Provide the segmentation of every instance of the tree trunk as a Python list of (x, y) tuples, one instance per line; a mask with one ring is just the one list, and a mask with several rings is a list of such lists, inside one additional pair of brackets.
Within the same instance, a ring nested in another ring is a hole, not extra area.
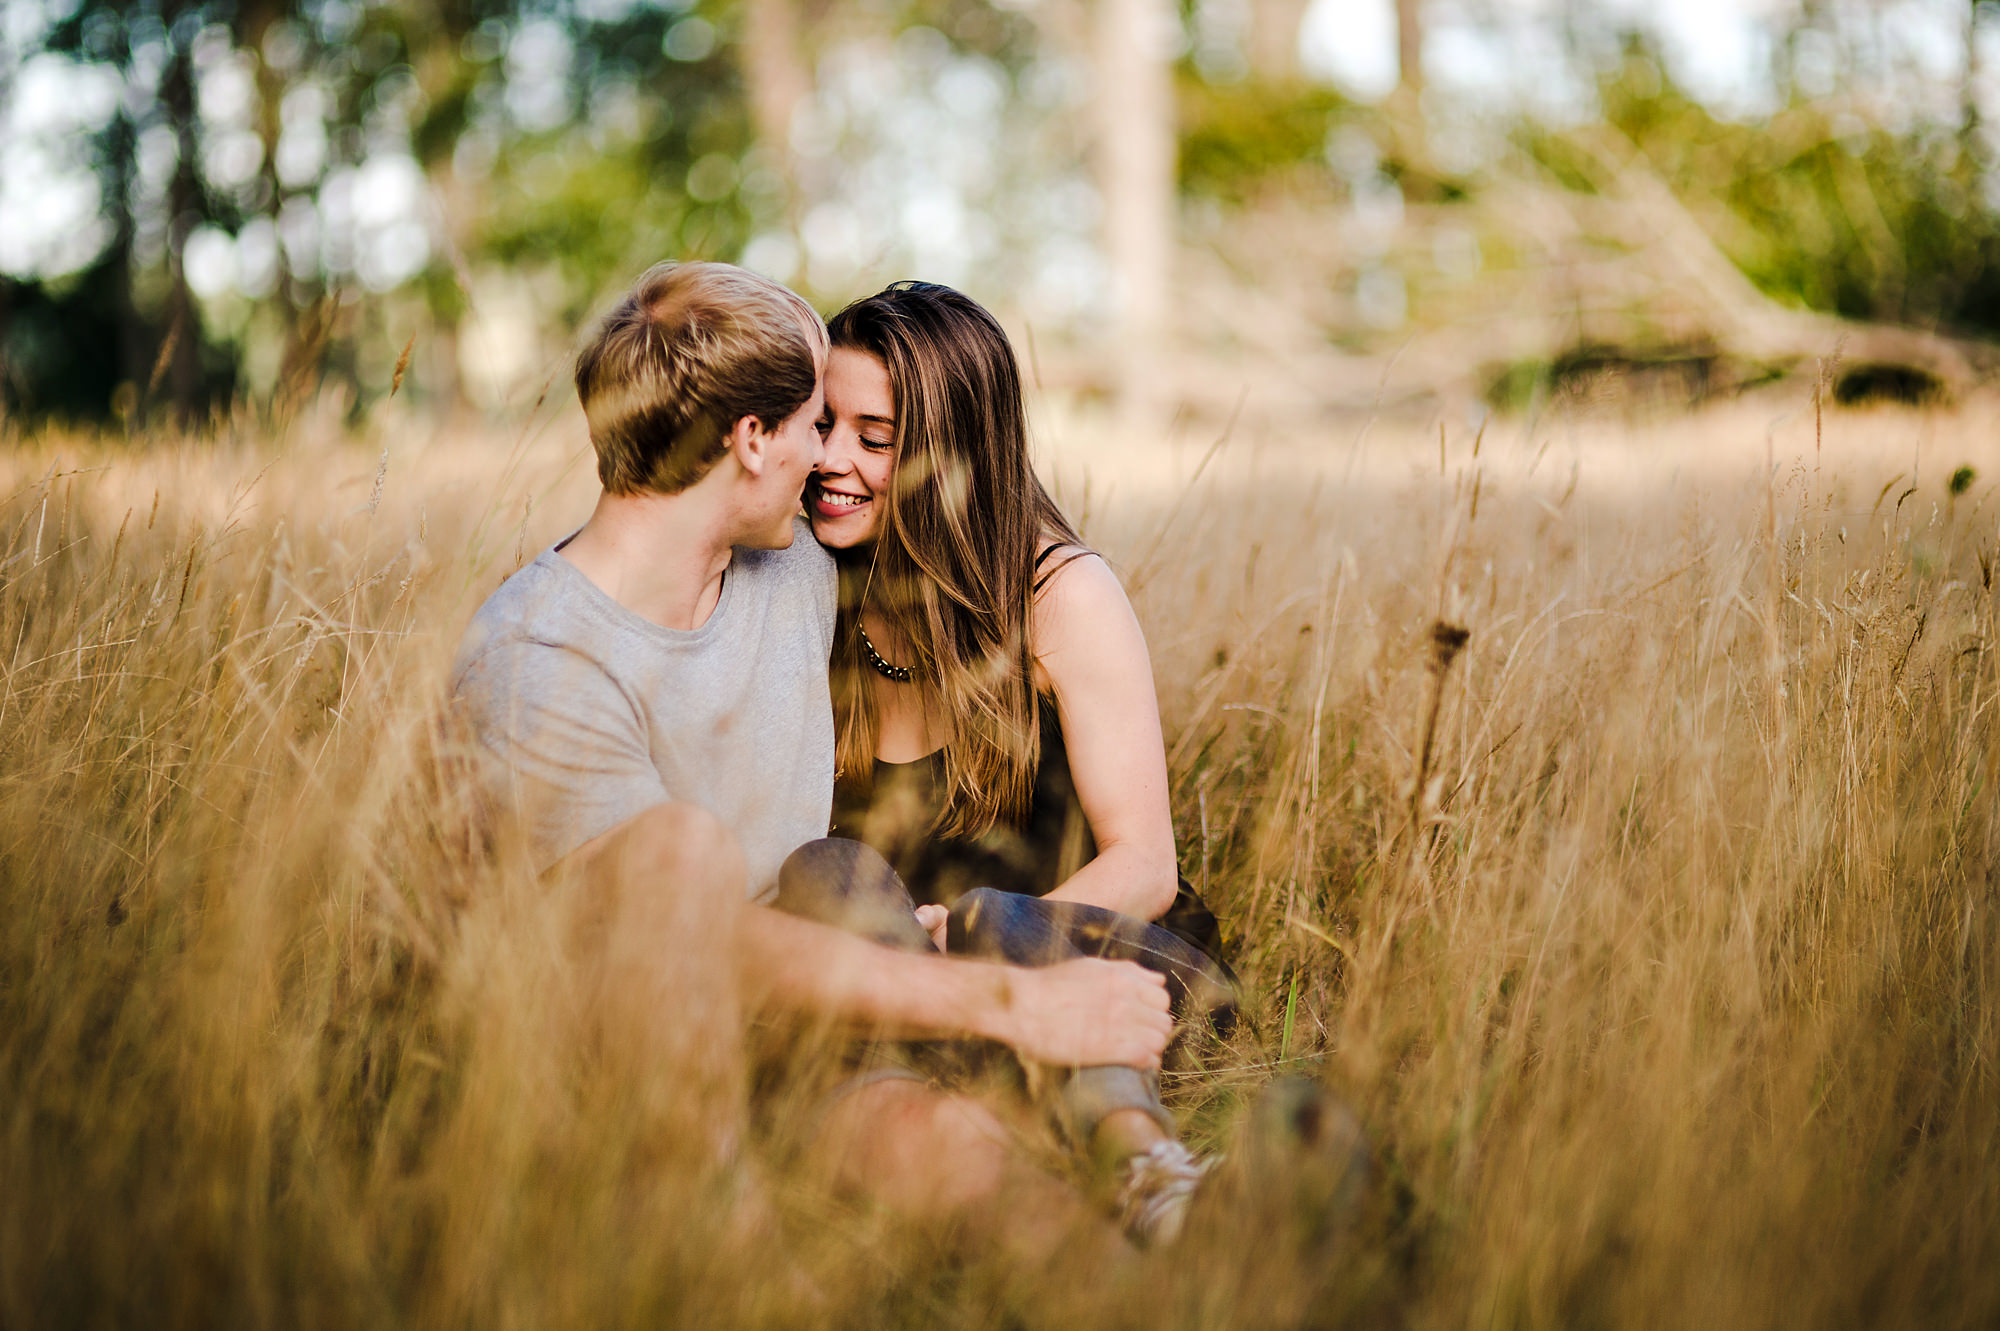
[(1246, 54), (1252, 72), (1261, 79), (1273, 82), (1287, 82), (1298, 78), (1301, 72), (1298, 57), (1300, 32), (1309, 0), (1251, 0)]
[(1167, 0), (1098, 0), (1096, 112), (1098, 124), (1096, 166), (1104, 210), (1104, 242), (1113, 284), (1113, 368), (1119, 405), (1130, 421), (1158, 416), (1166, 381), (1159, 362), (1166, 351), (1176, 199), (1176, 138), (1169, 41), (1178, 14)]
[[(147, 335), (134, 298), (133, 246), (135, 227), (131, 204), (135, 178), (135, 129), (129, 112), (121, 107), (115, 114), (105, 137), (106, 195), (114, 232), (104, 260), (113, 289), (112, 314), (119, 330), (118, 345), (119, 371), (112, 406), (125, 415), (137, 408), (139, 392), (145, 385), (153, 354), (146, 348)], [(119, 51), (119, 66), (126, 67), (129, 51)]]
[(1978, 175), (1980, 151), (1980, 117), (1977, 96), (1977, 89), (1981, 72), (1978, 49), (1980, 0), (1966, 0), (1964, 38), (1966, 50), (1961, 90), (1960, 170), (1965, 177), (1972, 178)]
[(436, 414), (455, 415), (467, 406), (460, 357), (460, 324), (473, 302), (472, 280), (463, 256), (471, 244), (475, 222), (486, 202), (478, 183), (459, 176), (453, 155), (468, 123), (473, 80), (460, 53), (480, 14), (471, 0), (447, 0), (410, 8), (424, 20), (412, 23), (408, 37), (410, 59), (431, 109), (419, 135), (418, 153), (428, 186), (438, 247), (452, 276), (453, 290), (441, 292), (429, 282), (429, 328), (418, 329), (416, 382)]
[(790, 139), (791, 129), (797, 110), (812, 93), (812, 74), (803, 54), (800, 0), (745, 0), (741, 41), (741, 72), (745, 81), (756, 140), (784, 185), (785, 222), (791, 231), (797, 228), (798, 190)]
[(160, 101), (177, 143), (178, 159), (167, 190), (167, 296), (164, 313), (164, 344), (145, 388), (148, 398), (164, 383), (177, 420), (184, 426), (193, 423), (204, 386), (201, 359), (203, 336), (199, 310), (184, 275), (184, 250), (187, 239), (200, 220), (202, 199), (198, 174), (198, 150), (191, 57), (183, 44), (174, 40), (161, 83)]
[(1413, 98), (1422, 90), (1422, 33), (1421, 0), (1396, 0), (1399, 71), (1399, 88)]

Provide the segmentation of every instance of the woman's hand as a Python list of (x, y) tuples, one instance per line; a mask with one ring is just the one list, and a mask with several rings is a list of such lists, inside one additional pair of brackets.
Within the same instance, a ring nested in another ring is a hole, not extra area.
[(926, 904), (915, 907), (915, 914), (918, 922), (930, 935), (939, 952), (946, 952), (946, 938), (949, 913), (944, 906), (933, 904)]

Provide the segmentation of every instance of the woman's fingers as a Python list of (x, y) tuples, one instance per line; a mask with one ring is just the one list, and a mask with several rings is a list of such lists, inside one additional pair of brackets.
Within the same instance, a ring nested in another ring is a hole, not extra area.
[(916, 906), (915, 914), (918, 922), (930, 935), (938, 950), (942, 952), (946, 950), (946, 932), (950, 914), (944, 906), (933, 904)]

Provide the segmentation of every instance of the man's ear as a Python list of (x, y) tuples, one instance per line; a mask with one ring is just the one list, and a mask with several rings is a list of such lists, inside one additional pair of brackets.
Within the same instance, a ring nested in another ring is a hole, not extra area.
[(736, 421), (728, 436), (728, 447), (744, 471), (754, 477), (761, 477), (767, 460), (770, 437), (758, 417), (746, 415)]

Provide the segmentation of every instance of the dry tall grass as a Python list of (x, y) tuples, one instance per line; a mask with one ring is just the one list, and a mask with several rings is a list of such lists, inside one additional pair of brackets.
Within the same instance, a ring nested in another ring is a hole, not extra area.
[[(1184, 862), (1237, 937), (1258, 1020), (1216, 1065), (1176, 1073), (1169, 1089), (1197, 1138), (1222, 1141), (1245, 1094), (1281, 1068), (1324, 1076), (1355, 1103), (1375, 1139), (1382, 1183), (1359, 1229), (1306, 1259), (1259, 1242), (1256, 1213), (1123, 1281), (1078, 1281), (951, 1260), (780, 1173), (787, 1247), (747, 1253), (715, 1235), (731, 1180), (690, 1180), (646, 1129), (641, 1097), (607, 1077), (572, 1036), (581, 1001), (534, 883), (468, 855), (428, 735), (455, 632), (482, 594), (589, 499), (572, 424), (535, 446), (425, 440), (384, 424), (372, 441), (14, 439), (0, 490), (0, 753), (0, 1325), (1178, 1324), (1990, 1325), (2000, 1313), (1995, 664), (1992, 414), (1862, 415), (1827, 422), (1795, 402), (1649, 426), (1595, 419), (1439, 437), (1380, 424), (1165, 455), (1061, 425), (1052, 469), (1135, 590), (1161, 681)], [(1470, 628), (1470, 646), (1441, 671), (1427, 636), (1438, 619)], [(1432, 700), (1439, 705), (1427, 780), (1416, 772)], [(1983, 477), (1954, 498), (1947, 477), (1965, 462)]]

